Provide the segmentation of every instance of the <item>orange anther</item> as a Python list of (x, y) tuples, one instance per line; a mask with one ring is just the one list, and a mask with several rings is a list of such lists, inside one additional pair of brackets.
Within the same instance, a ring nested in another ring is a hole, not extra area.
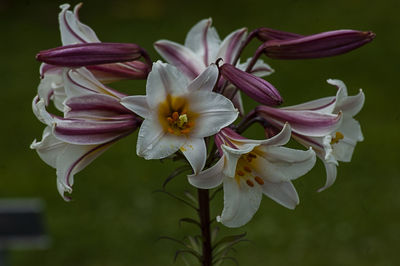
[(190, 132), (190, 129), (188, 128), (186, 128), (180, 131), (182, 134), (186, 134)]
[(174, 132), (174, 130), (173, 129), (169, 127), (167, 130), (169, 133), (173, 134)]
[(173, 123), (174, 121), (171, 117), (167, 117), (167, 120), (169, 123)]
[(237, 174), (240, 176), (244, 176), (245, 174), (243, 171), (239, 170), (237, 170)]
[(257, 176), (254, 178), (256, 182), (260, 185), (263, 185), (264, 184), (264, 180), (261, 178)]
[(246, 180), (247, 185), (251, 187), (254, 187), (254, 183), (250, 180), (248, 180), (250, 179)]
[(172, 113), (172, 118), (175, 122), (179, 117), (178, 111), (177, 113), (176, 111)]
[(248, 172), (251, 172), (252, 171), (250, 167), (248, 166), (244, 166), (244, 170)]

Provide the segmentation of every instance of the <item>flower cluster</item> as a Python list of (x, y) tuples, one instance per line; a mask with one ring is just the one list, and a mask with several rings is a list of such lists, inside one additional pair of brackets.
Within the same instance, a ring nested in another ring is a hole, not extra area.
[[(263, 194), (287, 208), (294, 209), (299, 203), (299, 198), (292, 181), (304, 175), (312, 169), (317, 157), (324, 163), (326, 170), (326, 183), (319, 191), (325, 190), (336, 180), (338, 161), (349, 162), (357, 142), (364, 140), (359, 123), (353, 118), (362, 108), (365, 98), (362, 90), (356, 96), (348, 96), (347, 89), (342, 81), (329, 79), (328, 83), (338, 88), (336, 95), (292, 106), (281, 107), (283, 100), (277, 88), (263, 78), (275, 71), (261, 59), (262, 55), (278, 59), (305, 59), (332, 56), (348, 52), (371, 41), (375, 35), (371, 32), (363, 32), (352, 30), (338, 30), (306, 36), (261, 27), (247, 34), (247, 28), (236, 30), (221, 40), (210, 19), (201, 20), (190, 30), (183, 45), (167, 40), (155, 41), (154, 48), (166, 62), (159, 61), (153, 62), (145, 49), (136, 44), (116, 43), (102, 43), (93, 30), (78, 19), (79, 4), (72, 12), (65, 3), (59, 15), (62, 46), (40, 52), (36, 58), (43, 63), (40, 68), (41, 79), (37, 94), (32, 103), (34, 113), (39, 120), (46, 125), (41, 141), (34, 141), (31, 146), (46, 163), (57, 169), (57, 186), (61, 195), (68, 201), (67, 193), (71, 193), (74, 175), (95, 159), (114, 143), (139, 128), (136, 150), (138, 155), (147, 159), (171, 158), (174, 154), (182, 155), (194, 171), (188, 177), (189, 183), (197, 188), (208, 189), (223, 185), (224, 195), (224, 208), (217, 220), (229, 227), (238, 227), (248, 223), (259, 207)], [(111, 88), (108, 84), (122, 79), (146, 79), (146, 95), (127, 95)], [(264, 128), (265, 139), (260, 140), (248, 139), (241, 135), (252, 123), (260, 123)], [(242, 62), (240, 56), (249, 43), (256, 39), (262, 42), (252, 57)], [(261, 104), (248, 113), (244, 111), (241, 92)], [(291, 138), (303, 145), (306, 149), (302, 150), (284, 147)], [(58, 114), (48, 112), (51, 101), (57, 110)]]

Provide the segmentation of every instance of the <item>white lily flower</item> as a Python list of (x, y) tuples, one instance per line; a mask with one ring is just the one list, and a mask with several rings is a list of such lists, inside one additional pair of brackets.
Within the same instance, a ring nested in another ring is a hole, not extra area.
[[(363, 137), (359, 123), (353, 117), (361, 110), (365, 100), (365, 96), (361, 89), (357, 95), (353, 96), (348, 96), (347, 89), (344, 83), (340, 80), (328, 79), (328, 83), (337, 87), (338, 89), (336, 96), (327, 97), (297, 105), (286, 107), (279, 110), (286, 113), (286, 116), (296, 116), (304, 112), (314, 113), (314, 115), (341, 115), (341, 121), (334, 127), (327, 130), (320, 130), (320, 123), (308, 124), (303, 123), (291, 124), (292, 128), (292, 135), (294, 139), (306, 147), (312, 147), (315, 151), (317, 155), (324, 163), (326, 170), (327, 177), (325, 185), (318, 191), (322, 191), (331, 186), (334, 182), (336, 178), (338, 161), (348, 162), (350, 161), (357, 142), (363, 141)], [(271, 117), (272, 113), (261, 115), (264, 119), (277, 126), (281, 126), (287, 121), (287, 117), (279, 116)]]
[[(239, 29), (230, 33), (222, 42), (216, 30), (212, 25), (212, 19), (208, 18), (200, 21), (190, 29), (186, 37), (184, 45), (179, 44), (168, 40), (159, 40), (153, 45), (157, 51), (166, 61), (179, 69), (191, 79), (195, 78), (211, 64), (216, 62), (221, 57), (224, 63), (229, 64), (233, 64), (247, 36), (247, 28)], [(243, 115), (243, 108), (240, 94), (233, 85), (228, 85), (223, 92), (226, 97), (233, 96), (232, 100), (234, 104)], [(259, 59), (250, 73), (259, 77), (267, 76), (275, 71), (261, 59)], [(250, 60), (249, 58), (245, 63), (236, 62), (236, 66), (240, 69), (245, 70)], [(236, 93), (234, 96), (230, 95), (234, 92)], [(223, 84), (222, 80), (219, 85)]]
[(57, 188), (62, 197), (66, 200), (70, 199), (64, 192), (71, 193), (74, 180), (74, 175), (85, 167), (109, 148), (112, 144), (136, 130), (141, 123), (141, 119), (120, 104), (120, 98), (126, 96), (110, 89), (102, 84), (85, 68), (65, 70), (63, 76), (65, 83), (65, 100), (62, 104), (64, 108), (64, 116), (60, 117), (50, 113), (46, 109), (46, 100), (37, 95), (34, 99), (32, 105), (34, 114), (43, 123), (47, 125), (43, 133), (42, 140), (33, 142), (30, 148), (36, 150), (41, 159), (56, 170), (57, 176)]
[(315, 154), (313, 150), (304, 151), (281, 147), (289, 141), (291, 134), (290, 126), (286, 124), (280, 133), (269, 139), (263, 140), (254, 140), (246, 139), (229, 129), (224, 129), (216, 136), (216, 142), (223, 154), (221, 158), (214, 166), (201, 172), (197, 175), (188, 176), (189, 182), (196, 187), (206, 189), (213, 188), (223, 183), (224, 195), (224, 208), (217, 220), (229, 227), (238, 227), (247, 223), (259, 208), (262, 196), (264, 194), (286, 208), (293, 209), (299, 204), (298, 195), (291, 181), (307, 173), (315, 164)]
[(148, 77), (146, 89), (146, 96), (129, 96), (122, 99), (120, 103), (145, 119), (140, 129), (137, 144), (137, 154), (147, 159), (159, 159), (167, 157), (180, 150), (190, 163), (195, 173), (199, 172), (204, 166), (206, 158), (206, 146), (203, 138), (217, 133), (220, 129), (229, 125), (237, 118), (238, 113), (231, 102), (222, 95), (212, 92), (218, 77), (218, 69), (214, 64), (209, 67), (195, 79), (191, 81), (173, 66), (159, 61), (153, 64), (153, 68)]

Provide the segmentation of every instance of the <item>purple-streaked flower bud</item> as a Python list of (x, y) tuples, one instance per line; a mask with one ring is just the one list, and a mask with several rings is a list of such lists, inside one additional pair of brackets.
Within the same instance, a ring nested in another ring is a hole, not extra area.
[(263, 79), (253, 75), (245, 72), (229, 64), (225, 64), (220, 67), (221, 73), (223, 77), (241, 90), (250, 97), (260, 103), (271, 106), (279, 105), (284, 101), (275, 87), (268, 82)]
[(256, 30), (256, 36), (260, 41), (265, 42), (272, 40), (287, 40), (300, 38), (305, 36), (299, 34), (281, 31), (273, 29), (263, 27)]
[(326, 57), (333, 56), (345, 53), (360, 47), (374, 39), (375, 35), (373, 32), (367, 31), (366, 32), (351, 30), (337, 30), (292, 39), (275, 39), (267, 41), (264, 45), (264, 52), (268, 57), (278, 59), (305, 59)]
[(146, 79), (152, 67), (141, 61), (131, 61), (131, 62), (94, 65), (86, 67), (103, 83), (107, 83), (124, 79)]
[(125, 43), (83, 43), (77, 44), (63, 46), (39, 52), (36, 57), (37, 60), (43, 62), (53, 65), (69, 67), (78, 67), (92, 65), (106, 64), (111, 63), (133, 61), (139, 59), (143, 53), (143, 49), (139, 46), (135, 44)]

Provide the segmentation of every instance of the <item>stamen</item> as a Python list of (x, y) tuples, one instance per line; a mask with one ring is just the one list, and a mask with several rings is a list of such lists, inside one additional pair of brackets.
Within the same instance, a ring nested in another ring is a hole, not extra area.
[(187, 129), (184, 129), (180, 131), (182, 134), (186, 134), (190, 132), (190, 128), (185, 128)]
[(239, 170), (237, 170), (237, 174), (240, 176), (244, 176), (245, 174), (243, 171)]
[(254, 183), (250, 180), (248, 180), (250, 179), (246, 180), (247, 185), (251, 187), (254, 187)]
[(340, 132), (336, 132), (335, 135), (335, 137), (333, 137), (330, 143), (331, 145), (334, 144), (338, 143), (340, 140), (344, 138), (344, 135)]
[(167, 129), (169, 133), (173, 134), (174, 132), (174, 131), (171, 127), (167, 127), (169, 128)]
[(188, 122), (188, 119), (186, 114), (182, 114), (184, 115), (180, 115), (179, 118), (178, 122), (177, 123), (178, 127), (182, 127), (184, 124)]
[(264, 184), (264, 180), (258, 176), (257, 176), (254, 178), (256, 182), (260, 185), (263, 185)]
[(172, 113), (172, 118), (174, 121), (178, 120), (179, 116), (179, 113), (175, 111), (175, 112)]
[(252, 171), (250, 167), (246, 165), (245, 167), (244, 165), (244, 170), (248, 172), (251, 172)]

